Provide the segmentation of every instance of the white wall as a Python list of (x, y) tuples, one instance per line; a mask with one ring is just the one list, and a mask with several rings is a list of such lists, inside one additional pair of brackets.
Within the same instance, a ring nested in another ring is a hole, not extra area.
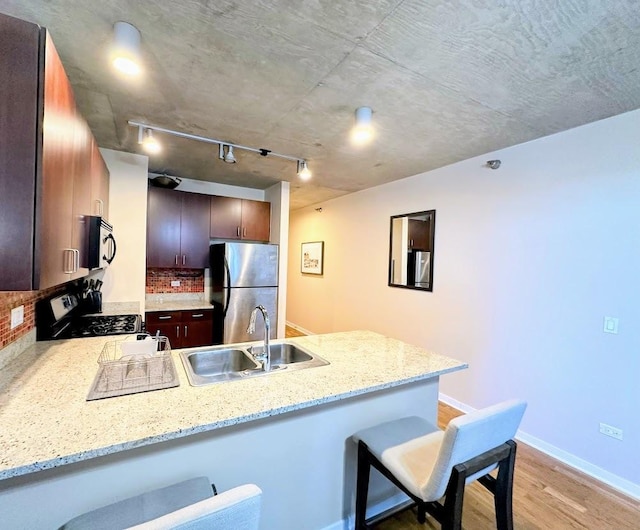
[(118, 302), (135, 302), (140, 304), (140, 311), (144, 311), (146, 267), (146, 227), (148, 164), (148, 157), (106, 149), (100, 149), (110, 173), (109, 200), (109, 221), (114, 227), (114, 235), (117, 242), (117, 257), (104, 273), (103, 303)]
[(271, 202), (271, 242), (279, 245), (278, 297), (277, 309), (278, 313), (277, 326), (277, 337), (281, 338), (285, 337), (287, 286), (288, 264), (287, 260), (288, 254), (289, 208), (290, 190), (290, 182), (283, 181), (269, 188), (265, 192), (265, 200)]
[[(640, 302), (640, 110), (629, 113), (317, 205), (291, 213), (287, 319), (294, 324), (318, 333), (352, 329), (371, 329), (468, 362), (471, 368), (443, 379), (441, 391), (466, 406), (477, 408), (514, 396), (525, 398), (530, 403), (521, 428), (529, 441), (640, 497), (640, 414)], [(434, 288), (432, 293), (387, 287), (390, 215), (436, 209)], [(321, 278), (300, 275), (300, 242), (325, 240), (325, 273)], [(599, 434), (599, 421), (624, 429), (623, 442)], [(619, 317), (619, 334), (603, 334), (603, 316)], [(503, 160), (500, 170), (490, 170), (483, 164), (494, 157)]]

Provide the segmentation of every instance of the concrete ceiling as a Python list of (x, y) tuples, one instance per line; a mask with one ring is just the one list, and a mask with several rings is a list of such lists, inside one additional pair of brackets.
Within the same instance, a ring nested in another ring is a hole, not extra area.
[[(61, 1), (0, 0), (0, 11), (49, 28), (76, 93), (77, 102), (101, 147), (140, 153), (136, 129), (126, 124), (133, 120), (307, 159), (314, 178), (306, 183), (298, 179), (294, 162), (236, 150), (237, 165), (226, 164), (217, 158), (217, 146), (157, 134), (164, 146), (163, 154), (150, 157), (150, 171), (264, 190), (280, 180), (290, 181), (292, 210), (632, 110), (640, 107), (640, 11), (637, 0), (314, 0), (143, 0)], [(141, 31), (145, 73), (136, 83), (114, 75), (106, 59), (114, 22), (121, 20), (134, 24)], [(376, 138), (370, 145), (356, 149), (347, 139), (356, 107), (369, 105), (374, 111)]]

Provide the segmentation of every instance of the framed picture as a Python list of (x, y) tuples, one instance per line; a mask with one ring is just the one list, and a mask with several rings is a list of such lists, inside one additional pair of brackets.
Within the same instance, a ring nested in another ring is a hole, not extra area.
[(310, 242), (302, 243), (301, 247), (301, 272), (307, 274), (323, 275), (323, 262), (324, 244), (323, 240), (318, 242)]

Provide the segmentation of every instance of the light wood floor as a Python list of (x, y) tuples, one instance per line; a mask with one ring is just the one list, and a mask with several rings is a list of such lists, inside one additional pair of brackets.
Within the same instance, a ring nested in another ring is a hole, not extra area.
[[(640, 503), (622, 494), (602, 483), (520, 442), (517, 451), (513, 499), (514, 525), (517, 530), (543, 529), (548, 530), (573, 529), (613, 530), (640, 530)], [(464, 530), (492, 530), (496, 528), (492, 497), (481, 485), (474, 483), (466, 488), (463, 517)], [(375, 530), (414, 530), (439, 529), (440, 525), (428, 517), (425, 525), (418, 525), (414, 511), (408, 510), (377, 526)], [(451, 419), (462, 413), (440, 401), (438, 409), (438, 424), (443, 429)], [(305, 335), (287, 325), (286, 336), (291, 337)]]

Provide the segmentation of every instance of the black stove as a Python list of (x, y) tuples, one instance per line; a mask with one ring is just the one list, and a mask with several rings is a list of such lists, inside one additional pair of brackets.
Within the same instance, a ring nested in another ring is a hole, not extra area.
[(76, 294), (67, 293), (40, 301), (36, 305), (36, 314), (37, 340), (44, 340), (77, 338), (139, 333), (142, 329), (142, 316), (138, 314), (110, 315), (83, 315)]
[(141, 331), (141, 316), (136, 314), (129, 314), (127, 315), (107, 315), (87, 316), (75, 318), (70, 326), (69, 335), (70, 338), (92, 337), (99, 336), (137, 333)]

